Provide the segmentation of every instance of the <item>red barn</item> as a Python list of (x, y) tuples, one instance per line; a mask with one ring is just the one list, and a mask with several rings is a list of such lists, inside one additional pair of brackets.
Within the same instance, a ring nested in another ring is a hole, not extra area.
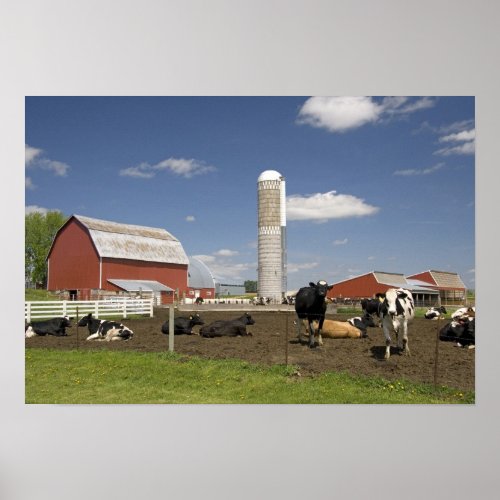
[(416, 305), (421, 306), (431, 306), (438, 305), (439, 301), (439, 293), (425, 283), (421, 281), (407, 279), (403, 274), (374, 271), (363, 275), (355, 277), (333, 284), (332, 288), (328, 293), (328, 298), (334, 298), (340, 301), (348, 299), (355, 302), (365, 298), (373, 297), (377, 293), (384, 293), (390, 288), (398, 288), (402, 287), (411, 291)]
[(408, 279), (415, 280), (419, 280), (425, 283), (428, 287), (439, 291), (441, 302), (445, 304), (461, 305), (466, 303), (466, 287), (460, 277), (457, 273), (432, 270), (427, 271), (408, 276)]
[(166, 303), (174, 301), (174, 290), (181, 296), (188, 289), (188, 258), (179, 240), (164, 229), (130, 225), (73, 215), (57, 232), (47, 257), (48, 267), (47, 290), (68, 290), (72, 298), (88, 299), (90, 294), (104, 291), (113, 292), (136, 292), (141, 291), (150, 292), (156, 297), (157, 302)]

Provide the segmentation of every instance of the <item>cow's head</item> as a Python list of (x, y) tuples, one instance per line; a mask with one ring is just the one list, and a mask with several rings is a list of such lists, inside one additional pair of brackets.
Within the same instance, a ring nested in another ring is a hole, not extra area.
[(79, 326), (83, 327), (88, 325), (92, 319), (92, 313), (87, 314), (89, 315), (84, 316), (79, 320), (78, 325)]
[(361, 319), (366, 326), (372, 327), (376, 327), (376, 325), (371, 314), (365, 313)]
[(189, 315), (190, 322), (193, 326), (196, 325), (203, 325), (204, 323), (199, 314)]
[(389, 289), (385, 294), (383, 305), (383, 312), (391, 315), (392, 317), (403, 313), (402, 307), (398, 300), (408, 297), (407, 293), (402, 289)]
[(308, 283), (310, 287), (315, 289), (316, 295), (320, 297), (325, 297), (326, 299), (327, 292), (333, 288), (333, 285), (328, 285), (326, 281), (322, 280), (319, 280), (316, 284), (312, 282)]
[(64, 316), (62, 319), (61, 324), (62, 327), (71, 327), (71, 319), (73, 319), (68, 316)]
[(255, 324), (255, 320), (253, 319), (249, 313), (245, 313), (244, 317), (243, 315), (243, 320), (247, 325), (251, 325)]

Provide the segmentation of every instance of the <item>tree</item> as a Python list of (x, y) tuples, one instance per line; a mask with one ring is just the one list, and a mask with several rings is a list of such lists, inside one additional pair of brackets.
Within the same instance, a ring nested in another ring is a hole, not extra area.
[(45, 214), (34, 212), (25, 216), (25, 277), (27, 281), (45, 286), (47, 282), (47, 264), (46, 259), (54, 238), (57, 232), (68, 218), (58, 211), (51, 211)]
[(257, 292), (257, 281), (250, 280), (246, 280), (244, 283), (245, 291), (250, 293)]

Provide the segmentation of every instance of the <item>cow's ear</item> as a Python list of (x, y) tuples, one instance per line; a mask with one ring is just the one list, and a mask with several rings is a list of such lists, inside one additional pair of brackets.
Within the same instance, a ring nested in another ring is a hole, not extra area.
[(312, 287), (316, 287), (316, 284), (312, 282), (309, 282), (309, 286)]

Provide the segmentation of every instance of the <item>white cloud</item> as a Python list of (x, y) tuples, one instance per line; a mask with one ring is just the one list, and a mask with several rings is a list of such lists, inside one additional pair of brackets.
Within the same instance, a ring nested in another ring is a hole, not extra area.
[(312, 220), (318, 222), (325, 222), (330, 219), (357, 217), (372, 215), (378, 212), (379, 208), (365, 203), (364, 200), (351, 195), (340, 194), (336, 194), (336, 190), (324, 193), (318, 193), (306, 196), (294, 195), (287, 197), (287, 220)]
[(370, 260), (375, 260), (376, 257), (374, 256), (370, 256), (369, 255), (368, 260), (372, 261)]
[(194, 222), (196, 220), (194, 216), (190, 215), (186, 216), (185, 220), (188, 222)]
[(386, 97), (379, 104), (370, 97), (360, 96), (356, 97), (310, 97), (303, 105), (299, 111), (297, 123), (310, 125), (317, 128), (324, 128), (331, 132), (344, 132), (371, 123), (375, 123), (386, 117), (406, 115), (416, 111), (434, 106), (434, 100), (428, 97), (419, 98), (415, 100), (402, 96)]
[(35, 148), (25, 144), (25, 168), (31, 168), (35, 167), (50, 171), (58, 176), (66, 176), (70, 166), (60, 161), (50, 159), (43, 156), (43, 150)]
[(33, 182), (31, 178), (29, 177), (25, 177), (25, 188), (28, 189), (35, 189), (36, 187)]
[(40, 149), (35, 148), (25, 144), (25, 166), (27, 166), (33, 163), (36, 158), (42, 153), (42, 150)]
[(159, 171), (169, 171), (174, 174), (187, 178), (208, 173), (216, 170), (216, 168), (203, 162), (194, 159), (174, 158), (169, 158), (152, 165), (146, 162), (144, 162), (136, 166), (127, 168), (120, 170), (120, 175), (148, 179), (154, 177)]
[(206, 264), (214, 277), (220, 281), (239, 283), (243, 283), (247, 278), (244, 277), (247, 271), (257, 269), (257, 263), (236, 263), (229, 258), (239, 253), (223, 249), (211, 255), (197, 255), (193, 256)]
[(475, 128), (471, 129), (463, 130), (446, 135), (439, 138), (439, 143), (446, 143), (459, 144), (442, 148), (434, 152), (434, 154), (443, 156), (456, 155), (467, 155), (475, 153), (475, 136), (476, 138)]
[(438, 142), (458, 142), (475, 140), (475, 129), (463, 131), (460, 132), (451, 134), (440, 138)]
[(46, 214), (47, 212), (60, 211), (59, 209), (50, 209), (42, 207), (35, 205), (28, 205), (30, 206), (25, 206), (25, 213), (26, 215), (37, 212), (42, 214)]
[(410, 169), (398, 170), (393, 173), (393, 175), (407, 176), (422, 175), (428, 175), (433, 173), (439, 170), (444, 167), (445, 163), (439, 163), (435, 165), (434, 166), (422, 169)]
[(335, 246), (340, 245), (344, 245), (348, 243), (348, 238), (344, 238), (343, 240), (334, 240), (333, 245)]
[(296, 263), (288, 262), (287, 265), (287, 273), (289, 274), (298, 272), (302, 270), (307, 270), (316, 268), (319, 264), (318, 262), (314, 262), (302, 263), (298, 264)]
[(467, 142), (461, 145), (448, 148), (444, 148), (437, 150), (434, 154), (443, 156), (447, 156), (456, 154), (459, 155), (467, 155), (475, 153), (475, 141), (470, 141), (472, 142)]
[(215, 256), (228, 257), (234, 256), (239, 254), (239, 252), (237, 251), (232, 250), (228, 249), (221, 249), (214, 253)]

